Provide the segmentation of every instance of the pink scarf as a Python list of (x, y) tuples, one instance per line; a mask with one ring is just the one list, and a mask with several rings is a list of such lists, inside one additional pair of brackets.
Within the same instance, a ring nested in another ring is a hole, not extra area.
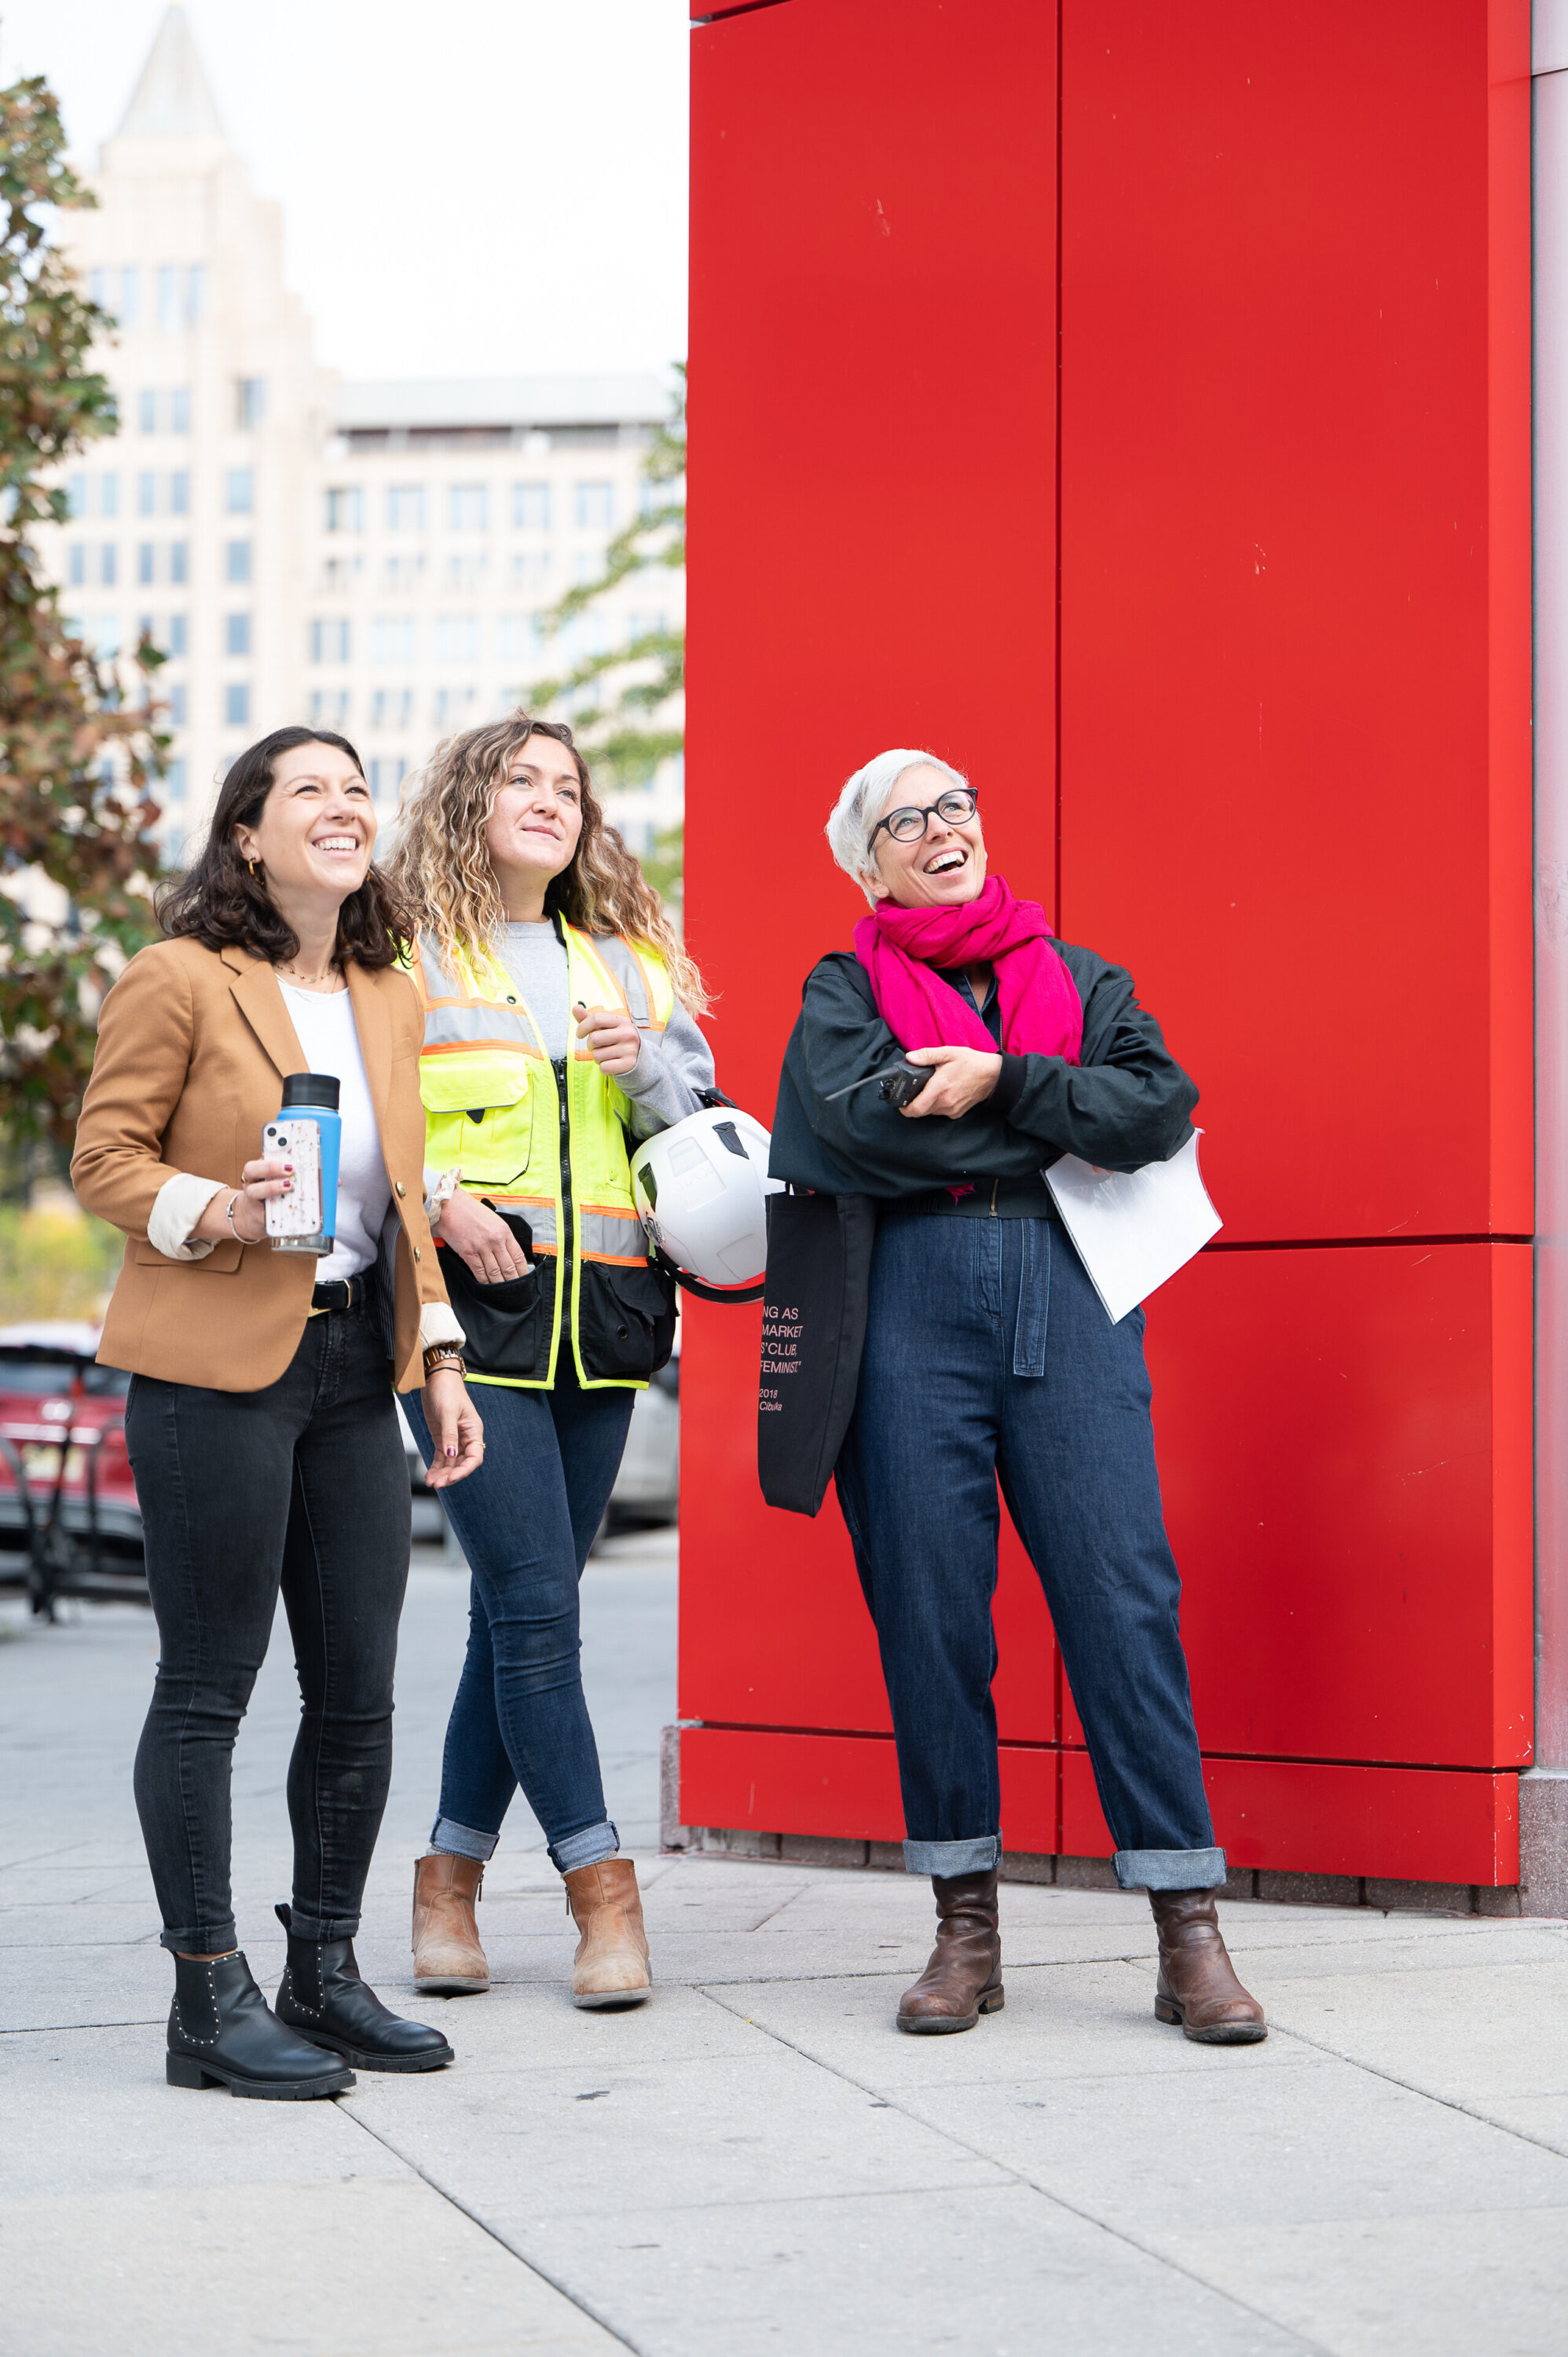
[(1074, 981), (1063, 959), (1047, 945), (1053, 937), (1039, 903), (1015, 899), (1002, 877), (992, 875), (974, 901), (910, 909), (884, 900), (854, 928), (855, 954), (868, 974), (879, 1012), (906, 1050), (939, 1045), (962, 1046), (994, 1054), (996, 1042), (971, 1005), (936, 971), (984, 963), (993, 964), (1000, 1003), (1003, 1044), (1007, 1052), (1052, 1054), (1079, 1064), (1082, 1039), (1082, 1008)]

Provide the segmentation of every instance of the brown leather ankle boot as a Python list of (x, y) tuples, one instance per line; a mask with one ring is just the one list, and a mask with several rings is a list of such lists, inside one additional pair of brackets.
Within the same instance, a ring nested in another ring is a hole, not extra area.
[(983, 2013), (993, 2013), (1004, 2006), (997, 1897), (997, 1868), (953, 1878), (932, 1878), (938, 1914), (937, 1942), (925, 1971), (902, 1997), (897, 2018), (899, 2029), (917, 2034), (948, 2034), (971, 2029)]
[(478, 1933), (475, 1910), (480, 1892), (484, 1870), (481, 1861), (447, 1853), (433, 1853), (416, 1861), (413, 1894), (412, 1936), (414, 1986), (419, 1994), (484, 1993), (490, 1984), (488, 1964)]
[(1212, 1889), (1149, 1891), (1150, 1901), (1158, 1932), (1159, 1957), (1155, 2011), (1160, 2021), (1182, 2027), (1187, 2037), (1198, 2042), (1227, 2045), (1257, 2042), (1268, 2035), (1263, 2009), (1243, 1987), (1233, 1970), (1219, 1929)]
[(651, 1986), (649, 1953), (634, 1865), (630, 1859), (612, 1857), (566, 1873), (564, 1877), (570, 1911), (581, 1935), (574, 1962), (573, 2003), (581, 2008), (604, 2009), (638, 2005), (647, 2000)]

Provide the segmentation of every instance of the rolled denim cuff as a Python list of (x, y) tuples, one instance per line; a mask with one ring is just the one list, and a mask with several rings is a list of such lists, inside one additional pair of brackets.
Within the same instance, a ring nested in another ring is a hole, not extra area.
[(999, 1834), (963, 1839), (937, 1842), (905, 1839), (903, 1846), (905, 1870), (913, 1874), (948, 1878), (987, 1870), (1001, 1864), (1002, 1840)]
[(360, 1915), (335, 1917), (317, 1917), (291, 1905), (289, 1930), (291, 1937), (312, 1943), (353, 1939), (359, 1932), (360, 1922)]
[(1123, 1889), (1174, 1890), (1218, 1888), (1225, 1882), (1227, 1872), (1226, 1852), (1216, 1846), (1198, 1850), (1120, 1850), (1114, 1854), (1114, 1866), (1119, 1886)]
[(499, 1842), (499, 1832), (489, 1833), (466, 1826), (439, 1815), (430, 1836), (432, 1851), (459, 1856), (487, 1863), (493, 1855)]
[(549, 1846), (548, 1854), (558, 1870), (564, 1875), (617, 1855), (619, 1849), (618, 1834), (613, 1823), (605, 1821), (570, 1835), (560, 1843)]
[(217, 1924), (199, 1924), (188, 1928), (165, 1929), (160, 1934), (160, 1944), (171, 1953), (188, 1956), (213, 1956), (225, 1954), (238, 1948), (237, 1926), (231, 1915), (225, 1922)]

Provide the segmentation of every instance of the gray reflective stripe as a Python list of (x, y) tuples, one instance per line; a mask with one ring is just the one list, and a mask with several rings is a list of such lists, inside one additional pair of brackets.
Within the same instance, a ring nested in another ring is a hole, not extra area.
[(528, 1222), (536, 1248), (554, 1250), (557, 1241), (557, 1219), (553, 1203), (539, 1203), (531, 1198), (515, 1195), (504, 1189), (481, 1185), (467, 1186), (464, 1190), (475, 1196), (486, 1198), (503, 1211), (508, 1211)]
[(619, 935), (605, 937), (590, 936), (592, 949), (622, 985), (633, 1020), (639, 1028), (663, 1029), (664, 1023), (651, 1004), (646, 972), (632, 949)]
[(580, 1248), (585, 1256), (644, 1259), (647, 1254), (646, 1233), (635, 1214), (625, 1216), (585, 1211), (579, 1214)]
[(508, 1049), (515, 1045), (537, 1059), (541, 1054), (533, 1032), (521, 1009), (487, 1003), (474, 1006), (439, 1006), (429, 1009), (425, 1016), (425, 1048), (457, 1045), (498, 1043)]

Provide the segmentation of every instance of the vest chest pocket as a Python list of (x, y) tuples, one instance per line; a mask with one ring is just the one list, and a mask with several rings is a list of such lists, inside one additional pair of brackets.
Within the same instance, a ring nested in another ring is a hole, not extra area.
[(508, 1187), (524, 1175), (531, 1160), (532, 1108), (529, 1065), (521, 1056), (486, 1054), (426, 1054), (420, 1060), (420, 1088), (427, 1125), (426, 1161), (436, 1168), (460, 1167), (466, 1181)]

